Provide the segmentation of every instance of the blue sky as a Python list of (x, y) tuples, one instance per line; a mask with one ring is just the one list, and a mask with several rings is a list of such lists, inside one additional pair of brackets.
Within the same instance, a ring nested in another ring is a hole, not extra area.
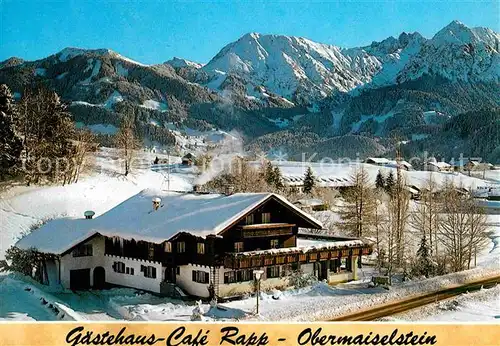
[(68, 46), (88, 48), (109, 48), (138, 61), (149, 64), (162, 62), (176, 56), (207, 63), (223, 46), (249, 32), (255, 32), (303, 36), (315, 41), (346, 47), (365, 45), (392, 35), (397, 37), (403, 31), (409, 32), (418, 31), (427, 38), (456, 18), (469, 26), (487, 26), (498, 32), (500, 13), (498, 1), (391, 1), (312, 1), (306, 2), (278, 1), (202, 1), (116, 0), (104, 1), (90, 0), (54, 1), (0, 0), (0, 61), (14, 55), (29, 60), (41, 58), (59, 51)]

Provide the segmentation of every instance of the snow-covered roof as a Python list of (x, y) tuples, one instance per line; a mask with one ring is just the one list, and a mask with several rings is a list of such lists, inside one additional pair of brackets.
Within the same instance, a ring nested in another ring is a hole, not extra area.
[[(347, 178), (330, 175), (322, 175), (320, 176), (315, 176), (315, 180), (316, 186), (325, 187), (341, 187), (353, 185)], [(301, 176), (297, 175), (283, 175), (283, 179), (286, 185), (291, 186), (302, 186), (304, 183), (304, 175)]]
[[(39, 252), (61, 254), (95, 234), (99, 234), (110, 237), (117, 236), (126, 239), (141, 240), (156, 243), (160, 243), (171, 238), (180, 232), (184, 232), (203, 237), (220, 233), (265, 201), (273, 197), (294, 210), (306, 220), (321, 229), (321, 223), (298, 208), (281, 196), (269, 193), (237, 193), (229, 196), (217, 194), (183, 194), (145, 190), (130, 198), (104, 214), (94, 219), (61, 219), (52, 221), (34, 231), (17, 242), (16, 246), (23, 249), (36, 248)], [(161, 206), (154, 212), (152, 200), (157, 197), (161, 198)]]
[(442, 161), (440, 162), (431, 162), (433, 161), (427, 163), (430, 165), (432, 165), (440, 169), (443, 169), (451, 167), (451, 165), (447, 163)]
[(320, 199), (316, 199), (313, 198), (309, 199), (302, 199), (298, 200), (293, 204), (298, 204), (303, 206), (307, 206), (311, 207), (316, 206), (321, 206), (325, 204), (325, 202)]
[(391, 161), (385, 158), (370, 157), (366, 159), (365, 162), (373, 162), (377, 164), (387, 164)]

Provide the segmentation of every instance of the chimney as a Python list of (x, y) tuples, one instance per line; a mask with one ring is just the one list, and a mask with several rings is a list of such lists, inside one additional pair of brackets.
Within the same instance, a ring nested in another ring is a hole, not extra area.
[(157, 197), (156, 197), (152, 199), (153, 209), (153, 211), (159, 210), (157, 209), (160, 207), (161, 199)]
[(95, 212), (91, 210), (87, 210), (89, 211), (85, 211), (84, 214), (85, 219), (92, 219), (95, 214)]
[(224, 194), (227, 196), (229, 196), (233, 194), (234, 192), (234, 186), (231, 184), (227, 184), (226, 186), (225, 184), (225, 189)]

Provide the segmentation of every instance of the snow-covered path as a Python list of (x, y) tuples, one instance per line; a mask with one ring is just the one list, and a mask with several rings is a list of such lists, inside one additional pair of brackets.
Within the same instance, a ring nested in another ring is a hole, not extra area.
[(495, 287), (468, 294), (464, 294), (454, 298), (404, 313), (385, 320), (398, 321), (432, 321), (440, 322), (444, 321), (451, 322), (498, 322), (500, 318), (500, 285)]

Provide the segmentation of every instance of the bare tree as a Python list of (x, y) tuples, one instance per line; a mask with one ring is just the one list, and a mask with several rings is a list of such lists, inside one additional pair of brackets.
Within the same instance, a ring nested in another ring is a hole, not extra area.
[(486, 243), (486, 232), (487, 228), (486, 221), (486, 216), (480, 207), (478, 207), (473, 199), (469, 197), (465, 197), (455, 188), (451, 184), (444, 193), (444, 208), (441, 217), (441, 227), (438, 234), (438, 238), (442, 247), (446, 253), (448, 260), (449, 269), (455, 272), (470, 268), (472, 260), (472, 256), (476, 254), (477, 250), (483, 247)]
[(437, 189), (437, 186), (431, 173), (423, 189), (422, 188), (420, 201), (416, 202), (416, 207), (410, 218), (410, 222), (413, 227), (421, 233), (421, 236), (429, 240), (429, 249), (432, 256), (432, 252), (437, 253), (437, 232), (440, 226), (439, 223), (439, 199), (436, 193)]
[(133, 121), (128, 118), (123, 119), (119, 130), (115, 137), (115, 141), (116, 145), (121, 151), (121, 156), (124, 162), (124, 168), (125, 170), (124, 175), (127, 176), (131, 170), (131, 163), (134, 157), (135, 151), (141, 146), (134, 132), (135, 127)]
[(338, 225), (339, 228), (343, 230), (348, 234), (352, 236), (359, 237), (368, 236), (373, 225), (373, 220), (376, 208), (376, 201), (374, 197), (374, 188), (370, 182), (368, 174), (364, 168), (361, 166), (356, 168), (350, 179), (352, 187), (345, 193), (345, 205), (340, 212), (341, 221)]
[(58, 182), (64, 179), (65, 170), (60, 167), (60, 162), (69, 162), (73, 156), (72, 139), (75, 129), (70, 115), (67, 111), (66, 105), (61, 102), (59, 96), (54, 92), (41, 85), (32, 87), (28, 87), (24, 92), (19, 107), (19, 117), (17, 121), (17, 127), (23, 140), (25, 179), (27, 183), (40, 183), (45, 181)]
[(71, 162), (71, 166), (64, 178), (63, 184), (68, 183), (74, 183), (78, 182), (79, 176), (88, 166), (89, 153), (93, 152), (97, 150), (98, 144), (94, 135), (89, 130), (86, 129), (82, 130), (76, 131), (75, 138), (73, 142), (73, 158)]
[(478, 249), (482, 249), (488, 243), (487, 234), (488, 227), (487, 224), (487, 216), (483, 208), (479, 207), (473, 198), (469, 197), (466, 202), (466, 210), (468, 213), (468, 254), (467, 269), (470, 269), (473, 256), (474, 256), (474, 266), (476, 265), (476, 261), (477, 253)]
[(381, 268), (385, 266), (387, 253), (385, 248), (386, 240), (385, 233), (387, 229), (388, 218), (387, 213), (387, 207), (386, 202), (388, 195), (384, 191), (380, 189), (376, 189), (375, 194), (376, 204), (373, 221), (375, 241), (375, 246), (377, 254), (377, 260), (376, 267), (380, 273)]

